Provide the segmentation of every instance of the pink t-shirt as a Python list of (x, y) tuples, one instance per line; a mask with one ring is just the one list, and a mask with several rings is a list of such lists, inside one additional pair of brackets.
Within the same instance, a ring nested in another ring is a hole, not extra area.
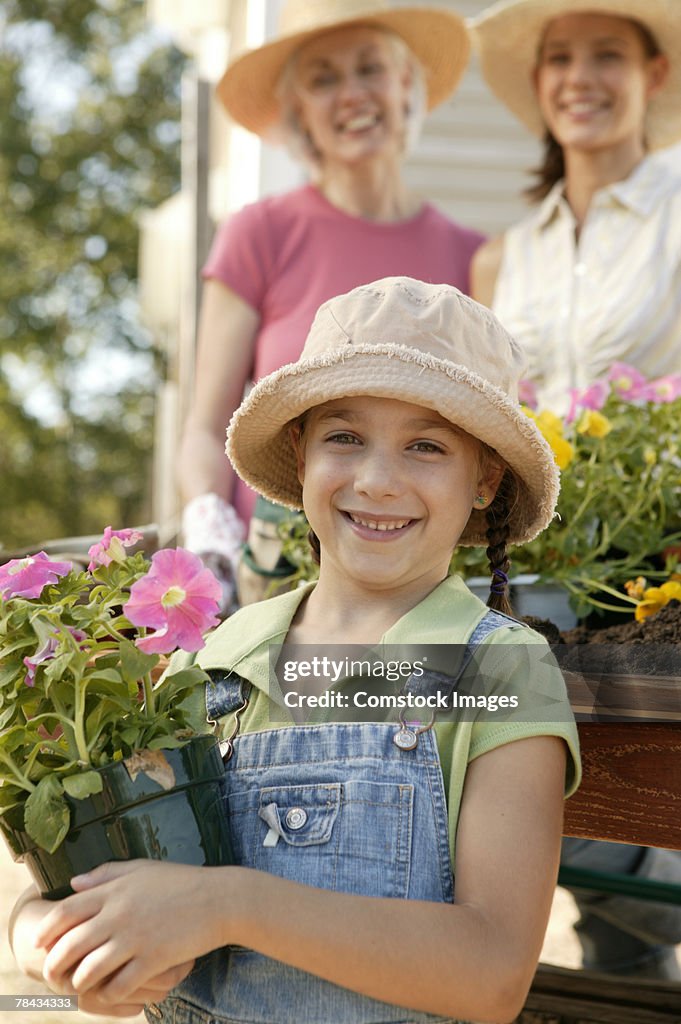
[[(379, 223), (346, 214), (329, 203), (315, 187), (308, 185), (282, 195), (266, 198), (241, 209), (219, 227), (202, 276), (222, 282), (258, 311), (261, 318), (252, 373), (254, 381), (298, 358), (317, 309), (327, 299), (383, 277), (404, 275), (432, 283), (449, 283), (468, 293), (470, 259), (485, 237), (475, 231), (461, 227), (426, 202), (416, 215), (403, 222)], [(255, 497), (240, 481), (233, 501), (246, 522), (250, 517)]]

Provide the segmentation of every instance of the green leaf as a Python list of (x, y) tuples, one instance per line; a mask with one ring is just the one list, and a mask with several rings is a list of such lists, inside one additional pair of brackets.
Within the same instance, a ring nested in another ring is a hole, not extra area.
[(158, 736), (154, 739), (150, 740), (146, 745), (148, 750), (175, 749), (184, 746), (187, 742), (187, 738), (179, 738), (175, 736), (169, 735), (167, 736)]
[(103, 786), (102, 778), (100, 773), (96, 771), (87, 771), (81, 773), (63, 778), (62, 782), (65, 792), (71, 797), (78, 799), (84, 799), (91, 795), (102, 792)]
[(162, 682), (158, 684), (155, 690), (159, 710), (166, 708), (170, 701), (177, 704), (177, 697), (184, 692), (189, 692), (197, 687), (202, 686), (209, 680), (207, 673), (198, 666), (192, 666), (169, 675), (164, 676)]
[(10, 783), (5, 783), (0, 788), (0, 814), (24, 802), (25, 791), (19, 787), (15, 786)]
[(122, 730), (119, 735), (122, 742), (132, 748), (136, 747), (141, 733), (141, 727), (131, 726)]
[(64, 795), (62, 784), (54, 774), (45, 776), (29, 796), (25, 805), (24, 820), (27, 833), (38, 845), (51, 854), (56, 850), (67, 834), (70, 823), (70, 814)]
[(121, 672), (126, 682), (134, 682), (140, 679), (156, 666), (159, 659), (158, 655), (148, 655), (138, 649), (131, 641), (125, 639), (120, 643), (121, 663)]

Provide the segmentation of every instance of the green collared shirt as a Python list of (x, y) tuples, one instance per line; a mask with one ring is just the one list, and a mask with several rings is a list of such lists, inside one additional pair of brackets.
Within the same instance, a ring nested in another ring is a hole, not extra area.
[[(578, 787), (580, 776), (579, 742), (563, 679), (544, 638), (527, 627), (511, 623), (491, 633), (479, 647), (464, 675), (466, 692), (515, 699), (518, 706), (436, 715), (434, 726), (448, 804), (450, 849), (454, 858), (456, 828), (467, 766), (472, 760), (508, 742), (537, 735), (553, 735), (564, 739), (568, 749), (565, 791), (568, 797)], [(207, 670), (223, 670), (236, 673), (254, 686), (247, 707), (240, 718), (239, 732), (243, 734), (297, 724), (284, 706), (277, 663), (291, 623), (300, 605), (316, 584), (311, 583), (271, 599), (242, 608), (207, 637), (206, 645), (197, 655), (177, 654), (170, 665), (174, 670), (195, 663)], [(421, 654), (429, 668), (456, 675), (467, 640), (488, 609), (457, 576), (449, 576), (386, 632), (373, 652), (387, 660), (396, 651), (416, 662)], [(202, 691), (192, 698), (191, 711), (197, 728), (207, 728)], [(334, 721), (334, 710), (316, 712), (305, 721)], [(232, 731), (233, 715), (228, 715), (217, 724), (226, 735)], [(341, 690), (350, 684), (347, 678), (332, 683), (327, 689)], [(372, 679), (364, 680), (364, 689), (369, 691)], [(383, 711), (376, 719), (386, 720)]]

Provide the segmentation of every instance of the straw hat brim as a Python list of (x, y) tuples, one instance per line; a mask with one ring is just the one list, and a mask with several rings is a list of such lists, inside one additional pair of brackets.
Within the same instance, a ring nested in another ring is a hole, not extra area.
[[(268, 499), (296, 510), (302, 508), (302, 489), (298, 479), (295, 456), (288, 429), (291, 422), (311, 408), (342, 397), (365, 395), (391, 398), (431, 409), (491, 447), (509, 464), (518, 481), (518, 492), (510, 520), (509, 543), (522, 543), (535, 537), (553, 518), (559, 487), (559, 474), (550, 448), (533, 421), (503, 391), (464, 367), (405, 346), (389, 344), (382, 345), (357, 345), (332, 351), (303, 362), (289, 364), (258, 382), (235, 413), (228, 428), (226, 451), (239, 477)], [(466, 545), (487, 545), (487, 522), (483, 511), (473, 511), (459, 542)]]
[(428, 110), (441, 103), (454, 91), (466, 68), (470, 52), (470, 41), (463, 19), (449, 11), (433, 7), (408, 7), (353, 16), (287, 35), (243, 54), (230, 64), (217, 86), (217, 95), (233, 119), (247, 129), (259, 135), (264, 134), (279, 122), (281, 113), (276, 91), (279, 79), (289, 59), (300, 46), (317, 36), (343, 28), (359, 25), (388, 29), (403, 39), (424, 70)]
[(548, 22), (556, 17), (580, 12), (599, 13), (635, 20), (647, 27), (668, 59), (670, 66), (669, 78), (663, 90), (651, 99), (646, 117), (646, 137), (649, 150), (663, 148), (681, 139), (681, 2), (666, 0), (503, 0), (469, 22), (475, 48), (479, 56), (483, 76), (494, 93), (534, 135), (542, 137), (546, 130), (537, 99), (532, 77), (542, 36)]

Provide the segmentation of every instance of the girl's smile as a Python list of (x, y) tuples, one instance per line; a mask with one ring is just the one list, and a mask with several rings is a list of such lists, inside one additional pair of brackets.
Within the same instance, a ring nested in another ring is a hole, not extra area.
[(401, 533), (415, 521), (411, 518), (399, 519), (388, 517), (367, 516), (366, 514), (348, 511), (344, 513), (357, 528), (361, 535), (373, 540), (391, 539), (371, 536), (376, 533), (393, 534)]

